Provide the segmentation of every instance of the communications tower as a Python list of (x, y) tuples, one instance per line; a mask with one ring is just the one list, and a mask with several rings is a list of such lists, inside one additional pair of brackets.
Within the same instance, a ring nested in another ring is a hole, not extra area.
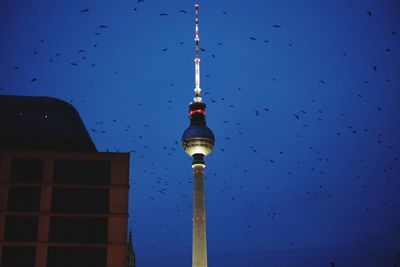
[(211, 153), (215, 140), (213, 133), (206, 125), (205, 112), (206, 104), (202, 102), (200, 84), (199, 35), (198, 10), (198, 3), (196, 0), (195, 9), (195, 69), (195, 93), (194, 102), (189, 103), (189, 112), (190, 126), (184, 132), (182, 138), (182, 145), (187, 154), (192, 157), (192, 166), (194, 173), (193, 213), (193, 225), (192, 248), (192, 267), (207, 267), (206, 227), (205, 205), (204, 196), (204, 172), (205, 164), (204, 157)]

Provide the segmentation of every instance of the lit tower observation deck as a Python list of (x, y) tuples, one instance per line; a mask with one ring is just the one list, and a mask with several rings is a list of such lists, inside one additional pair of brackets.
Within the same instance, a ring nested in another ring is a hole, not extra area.
[(207, 267), (206, 227), (205, 207), (204, 196), (204, 172), (205, 164), (204, 157), (211, 153), (215, 140), (213, 133), (206, 125), (205, 112), (206, 104), (202, 103), (200, 84), (200, 69), (199, 46), (198, 13), (198, 1), (195, 5), (195, 44), (196, 50), (194, 62), (195, 62), (195, 94), (194, 101), (189, 104), (189, 112), (190, 126), (184, 132), (182, 138), (182, 144), (187, 154), (193, 158), (192, 165), (194, 172), (193, 216), (193, 229), (192, 252), (192, 267)]

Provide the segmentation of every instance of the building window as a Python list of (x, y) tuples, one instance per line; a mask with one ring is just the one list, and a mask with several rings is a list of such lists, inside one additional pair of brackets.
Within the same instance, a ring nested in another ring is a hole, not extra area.
[(11, 174), (10, 181), (12, 182), (35, 183), (39, 183), (42, 181), (43, 171), (43, 160), (29, 159), (15, 159), (12, 161)]
[(41, 187), (21, 187), (11, 186), (8, 192), (8, 211), (27, 212), (36, 212), (40, 210), (40, 203)]
[(38, 217), (32, 216), (7, 216), (6, 219), (4, 237), (5, 241), (18, 242), (36, 242), (37, 240)]
[(108, 218), (75, 218), (55, 217), (50, 218), (49, 240), (53, 242), (80, 243), (106, 243), (108, 239)]
[(54, 173), (54, 183), (67, 184), (94, 185), (110, 185), (110, 163), (103, 161), (82, 161), (62, 160), (58, 160), (55, 162)]
[(4, 246), (2, 251), (2, 255), (1, 266), (4, 267), (35, 267), (35, 263), (36, 251), (35, 247), (16, 247)]
[(102, 267), (106, 267), (107, 256), (107, 252), (106, 248), (91, 248), (87, 247), (83, 248), (77, 247), (49, 247), (47, 257), (47, 267)]
[(79, 213), (108, 213), (109, 209), (109, 191), (106, 189), (85, 189), (63, 188), (54, 188), (52, 194), (52, 212)]

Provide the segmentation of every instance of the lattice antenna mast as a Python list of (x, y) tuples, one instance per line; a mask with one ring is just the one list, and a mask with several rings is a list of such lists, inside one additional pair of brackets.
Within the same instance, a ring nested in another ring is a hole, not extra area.
[(195, 55), (195, 60), (194, 58), (195, 66), (195, 90), (194, 88), (195, 94), (194, 101), (197, 102), (201, 102), (202, 98), (200, 96), (201, 89), (200, 86), (200, 68), (199, 47), (199, 40), (200, 42), (199, 33), (198, 10), (199, 5), (197, 0), (196, 1), (195, 6)]

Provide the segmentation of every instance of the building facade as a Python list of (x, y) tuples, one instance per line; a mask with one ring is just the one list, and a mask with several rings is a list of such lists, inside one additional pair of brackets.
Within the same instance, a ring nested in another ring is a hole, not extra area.
[(5, 267), (84, 267), (125, 267), (127, 255), (127, 232), (129, 181), (129, 153), (101, 153), (97, 151), (75, 109), (65, 102), (51, 98), (0, 96), (0, 122), (3, 126), (0, 131), (0, 266)]

